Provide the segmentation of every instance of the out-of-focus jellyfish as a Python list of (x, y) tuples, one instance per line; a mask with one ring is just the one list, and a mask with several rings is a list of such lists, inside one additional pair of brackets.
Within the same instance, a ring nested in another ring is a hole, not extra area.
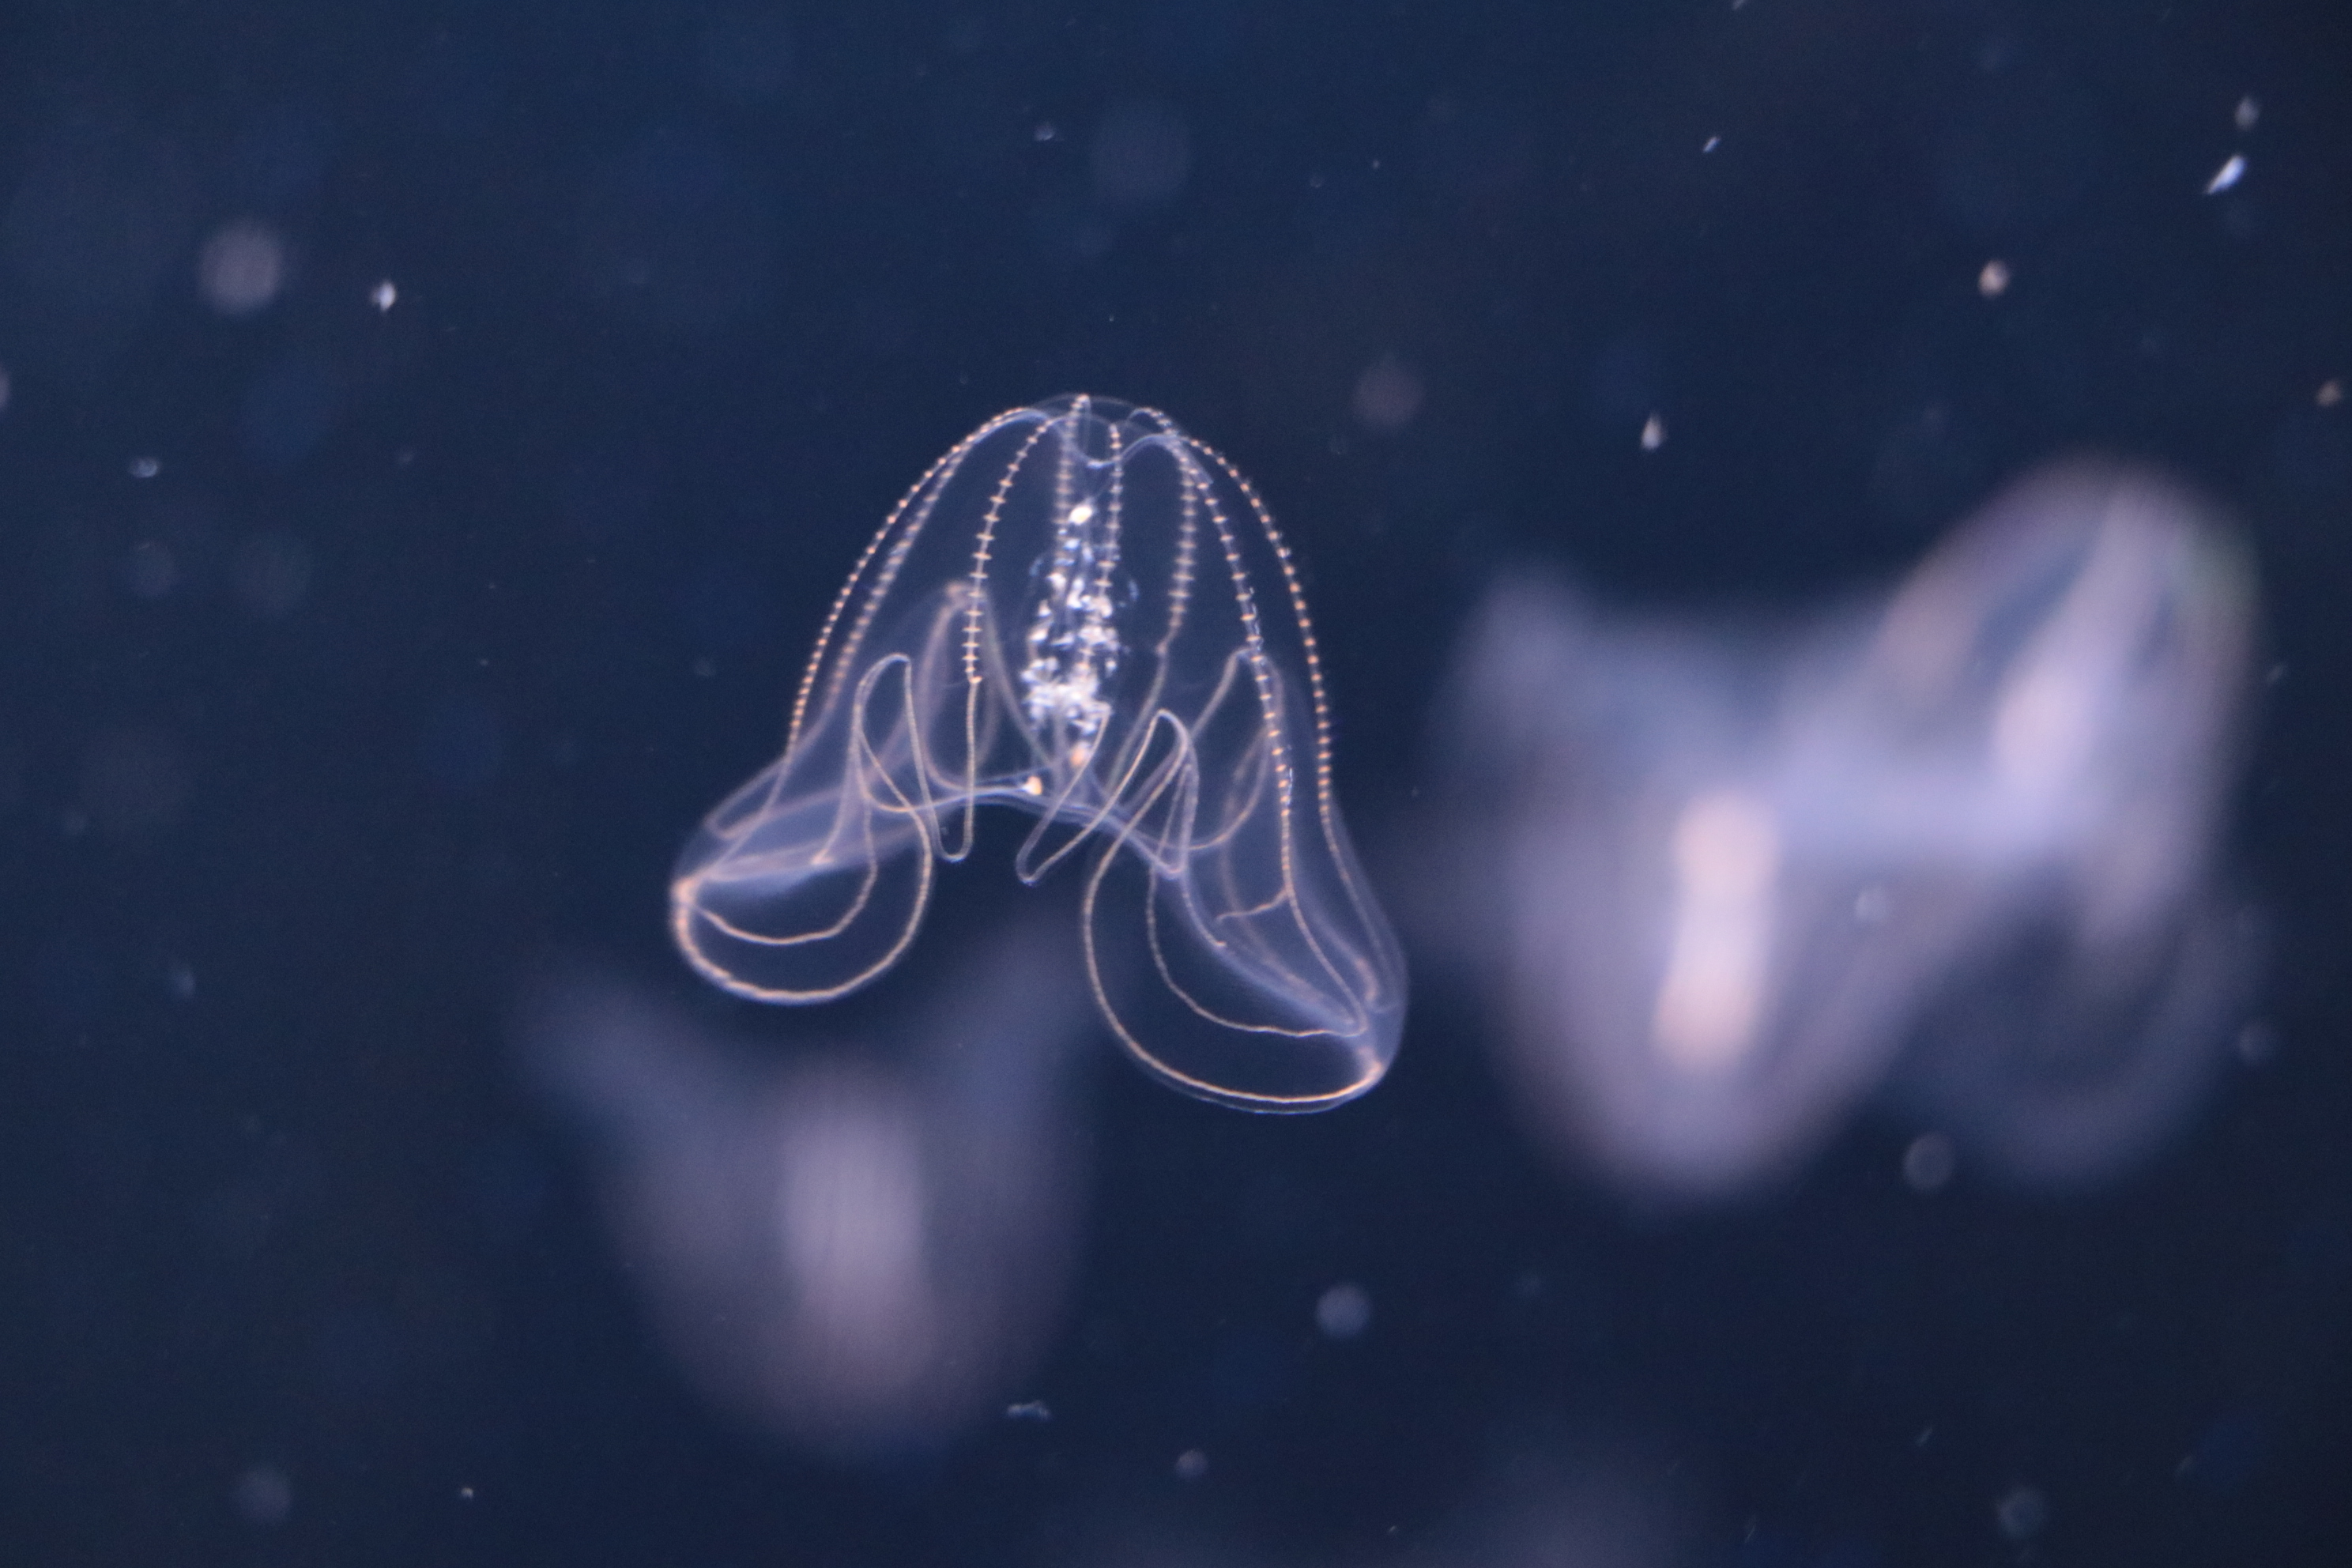
[(1580, 1568), (1670, 1568), (1703, 1559), (1703, 1520), (1696, 1488), (1686, 1476), (1687, 1456), (1668, 1456), (1658, 1439), (1635, 1431), (1585, 1435), (1567, 1452), (1504, 1449), (1475, 1491), (1423, 1533), (1402, 1558), (1408, 1568), (1533, 1568), (1570, 1563)]
[(1494, 1001), (1509, 1073), (1533, 1125), (1589, 1165), (1649, 1198), (1729, 1195), (1785, 1175), (1882, 1090), (1947, 1134), (1979, 1165), (2028, 1183), (2087, 1180), (2120, 1168), (2183, 1121), (2223, 1054), (2246, 1001), (2256, 938), (2217, 868), (2217, 829), (2236, 768), (2255, 604), (2249, 563), (2206, 507), (2159, 478), (2083, 462), (2041, 472), (1990, 504), (1885, 599), (1788, 631), (1611, 616), (1556, 584), (1522, 576), (1497, 584), (1468, 635), (1435, 729), (1449, 772), (1444, 862), (1454, 868), (1422, 923)]
[(823, 1019), (806, 1018), (789, 1046), (725, 1037), (695, 1013), (620, 982), (575, 973), (543, 983), (524, 1006), (521, 1032), (527, 1074), (583, 1131), (619, 1253), (666, 1347), (711, 1404), (814, 1449), (854, 1459), (930, 1446), (1015, 1395), (1054, 1328), (1070, 1258), (1083, 1173), (1073, 1143), (1072, 1047), (1096, 1031), (1076, 967), (1034, 919), (1009, 922), (961, 953), (922, 1005), (828, 1039)]
[(682, 857), (673, 887), (673, 931), (685, 955), (710, 981), (761, 1001), (817, 1003), (855, 992), (892, 967), (916, 940), (940, 864), (968, 856), (982, 805), (1013, 805), (1036, 819), (1014, 858), (1017, 875), (1030, 884), (1086, 848), (1081, 928), (1087, 965), (1100, 1011), (1138, 1061), (1178, 1089), (1254, 1110), (1318, 1110), (1362, 1093), (1387, 1070), (1402, 1028), (1405, 984), (1398, 945), (1358, 865), (1335, 795), (1328, 717), (1318, 647), (1290, 553), (1255, 489), (1224, 459), (1154, 411), (1078, 395), (1000, 415), (953, 447), (915, 485), (859, 559), (825, 624), (795, 703), (784, 754), (718, 806)]

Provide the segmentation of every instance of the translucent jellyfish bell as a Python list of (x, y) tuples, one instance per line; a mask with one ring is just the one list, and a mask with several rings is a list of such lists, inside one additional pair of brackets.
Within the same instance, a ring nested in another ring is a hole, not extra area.
[(1427, 915), (1499, 1002), (1511, 1066), (1537, 1124), (1625, 1184), (1665, 1197), (1727, 1194), (1786, 1173), (1896, 1074), (1906, 1101), (2019, 1176), (2059, 1181), (2113, 1170), (2178, 1123), (2221, 1057), (2251, 970), (2248, 931), (2215, 870), (2218, 813), (2234, 773), (2253, 606), (2250, 572), (2231, 541), (2179, 489), (2136, 470), (2079, 464), (2035, 476), (1991, 505), (1878, 606), (1790, 634), (1604, 616), (1558, 586), (1525, 579), (1498, 585), (1467, 640), (1439, 730), (1453, 772), (1453, 893)]
[(673, 929), (685, 956), (715, 984), (761, 1001), (818, 1003), (854, 992), (891, 968), (918, 938), (940, 863), (967, 857), (982, 805), (1012, 806), (1035, 819), (1014, 860), (1024, 882), (1084, 856), (1082, 937), (1092, 987), (1104, 1016), (1139, 1062), (1181, 1090), (1253, 1110), (1312, 1111), (1349, 1100), (1377, 1083), (1397, 1048), (1404, 1005), (1403, 963), (1357, 860), (1334, 794), (1329, 720), (1317, 643), (1288, 550), (1257, 493), (1228, 462), (1154, 411), (1081, 395), (1003, 413), (953, 447), (908, 493), (860, 557), (825, 624), (795, 703), (784, 754), (717, 807), (682, 857), (673, 887)]
[(1015, 1398), (1055, 1326), (1084, 1187), (1072, 1084), (1074, 1047), (1094, 1032), (1084, 987), (1066, 946), (1030, 918), (1005, 921), (961, 950), (924, 1002), (843, 1024), (839, 1015), (795, 1016), (788, 1043), (728, 1037), (688, 1009), (615, 980), (575, 973), (541, 984), (524, 1007), (522, 1038), (529, 1078), (582, 1131), (615, 1245), (662, 1342), (706, 1399), (742, 1419), (818, 1450), (856, 1459), (933, 1446)]

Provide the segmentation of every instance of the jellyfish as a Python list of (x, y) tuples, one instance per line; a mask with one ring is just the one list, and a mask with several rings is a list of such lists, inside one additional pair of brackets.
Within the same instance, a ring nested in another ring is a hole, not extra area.
[(519, 1032), (525, 1077), (580, 1134), (616, 1251), (661, 1342), (697, 1390), (720, 1411), (817, 1452), (856, 1462), (931, 1448), (1017, 1398), (1055, 1330), (1071, 1263), (1084, 1174), (1072, 1057), (1097, 1032), (1066, 941), (1051, 940), (1032, 910), (957, 941), (920, 984), (870, 1008), (798, 1016), (763, 1037), (722, 1024), (648, 986), (579, 967), (542, 978), (525, 999)]
[(1251, 1110), (1319, 1110), (1363, 1093), (1387, 1070), (1402, 1029), (1406, 988), (1400, 947), (1357, 859), (1336, 795), (1326, 678), (1292, 555), (1256, 490), (1228, 461), (1152, 410), (1079, 395), (1001, 414), (952, 447), (913, 487), (860, 555), (824, 624), (793, 704), (783, 755), (720, 803), (683, 853), (672, 887), (673, 931), (681, 952), (704, 977), (735, 994), (776, 1004), (823, 1003), (857, 991), (897, 965), (920, 932), (940, 867), (971, 854), (982, 807), (1010, 807), (1034, 819), (1012, 858), (1019, 880), (1034, 885), (1066, 861), (1081, 862), (1080, 942), (1100, 1014), (1137, 1062), (1177, 1089)]
[(1466, 637), (1435, 730), (1449, 805), (1423, 923), (1489, 1000), (1507, 1070), (1538, 1131), (1587, 1167), (1650, 1197), (1698, 1200), (1755, 1191), (1790, 1173), (1865, 1104), (1896, 1101), (1998, 1170), (2032, 1184), (2087, 1181), (2128, 1166), (2191, 1110), (2242, 1016), (2261, 938), (2220, 860), (2221, 818), (2236, 770), (2254, 612), (2252, 577), (2238, 544), (2201, 501), (2145, 470), (2081, 460), (2040, 472), (1994, 501), (1886, 596), (1781, 629), (1609, 615), (1556, 582), (1523, 574), (1496, 584)]

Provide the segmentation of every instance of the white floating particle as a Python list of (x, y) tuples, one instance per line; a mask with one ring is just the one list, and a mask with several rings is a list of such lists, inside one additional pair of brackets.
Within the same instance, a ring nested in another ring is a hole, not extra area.
[(1704, 144), (1702, 150), (1703, 153), (1711, 153), (1717, 150), (1721, 143), (1721, 137), (1717, 135), (1711, 135)]
[(1653, 412), (1644, 422), (1640, 437), (1640, 445), (1644, 451), (1655, 451), (1663, 446), (1666, 438), (1666, 429), (1664, 420), (1658, 413)]
[(2247, 161), (2242, 154), (2233, 153), (2227, 159), (2204, 187), (2203, 194), (2210, 196), (2229, 190), (2238, 184), (2246, 172)]
[(126, 469), (132, 478), (142, 479), (152, 479), (160, 473), (161, 467), (159, 459), (150, 456), (139, 456), (130, 460)]
[(1904, 1181), (1915, 1193), (1929, 1196), (1948, 1186), (1957, 1172), (1957, 1150), (1949, 1135), (1933, 1131), (1919, 1134), (1906, 1148), (1901, 1163)]
[(2321, 384), (2315, 395), (2315, 400), (2317, 405), (2323, 407), (2334, 407), (2342, 403), (2345, 394), (2342, 383), (2339, 379), (2331, 378)]
[(1052, 1420), (1050, 1409), (1044, 1400), (1033, 1400), (1008, 1405), (1004, 1412), (1005, 1419), (1043, 1423)]
[(397, 289), (393, 281), (387, 279), (378, 282), (370, 292), (369, 299), (373, 307), (381, 313), (388, 312), (397, 301)]
[(2040, 1489), (2028, 1486), (2017, 1486), (2003, 1495), (1995, 1504), (1995, 1518), (2001, 1533), (2011, 1544), (2020, 1544), (2041, 1533), (2049, 1522), (2050, 1506), (2046, 1496)]
[(1208, 1469), (1208, 1459), (1204, 1451), (1196, 1448), (1186, 1450), (1177, 1458), (1173, 1468), (1177, 1479), (1188, 1482), (1195, 1482), (1205, 1477)]
[(1337, 1341), (1353, 1340), (1364, 1332), (1371, 1321), (1372, 1308), (1369, 1294), (1353, 1282), (1342, 1282), (1327, 1289), (1318, 1300), (1315, 1314), (1318, 1328), (1326, 1337)]
[(267, 307), (278, 294), (289, 272), (286, 243), (272, 226), (255, 219), (230, 222), (216, 229), (202, 246), (198, 258), (198, 289), (215, 311), (227, 316), (249, 316)]
[(1425, 390), (1421, 375), (1393, 352), (1386, 352), (1365, 367), (1355, 382), (1350, 397), (1350, 409), (1359, 424), (1378, 436), (1396, 435), (1412, 423), (1424, 401)]
[(2245, 95), (2240, 100), (2233, 111), (2233, 122), (2240, 132), (2251, 132), (2259, 121), (2261, 107), (2259, 100), (2252, 95)]
[(2011, 270), (2006, 262), (1999, 258), (1992, 258), (1985, 262), (1977, 279), (1979, 294), (1988, 299), (1998, 298), (2006, 291), (2011, 279)]
[(293, 1498), (290, 1481), (285, 1472), (275, 1465), (262, 1463), (250, 1466), (238, 1476), (231, 1494), (236, 1510), (247, 1523), (261, 1527), (273, 1527), (284, 1523), (290, 1513)]

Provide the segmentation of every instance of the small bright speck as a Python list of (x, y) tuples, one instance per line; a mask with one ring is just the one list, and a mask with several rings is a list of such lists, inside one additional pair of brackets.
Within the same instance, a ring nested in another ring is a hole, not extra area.
[(370, 292), (369, 300), (380, 313), (388, 312), (397, 301), (397, 289), (392, 280), (386, 279), (378, 282)]
[(1316, 1318), (1318, 1328), (1327, 1338), (1338, 1341), (1351, 1341), (1362, 1334), (1369, 1326), (1373, 1312), (1370, 1297), (1361, 1288), (1351, 1282), (1341, 1282), (1325, 1290), (1317, 1302)]
[(1050, 122), (1041, 122), (1035, 126), (1033, 132), (1033, 139), (1039, 143), (1050, 142), (1057, 139), (1059, 133), (1057, 128)]
[(2344, 400), (2344, 388), (2340, 380), (2331, 378), (2322, 384), (2315, 393), (2315, 403), (2322, 407), (2335, 407)]
[(2020, 1486), (2004, 1494), (1995, 1505), (1996, 1520), (2002, 1535), (2012, 1543), (2021, 1543), (2039, 1534), (2046, 1527), (2049, 1518), (2049, 1504), (2043, 1493), (2032, 1487)]
[(458, 1489), (458, 1496), (460, 1500), (469, 1501), (473, 1500), (476, 1495), (475, 1489), (470, 1486), (463, 1486)]
[(1040, 1399), (1009, 1405), (1004, 1411), (1005, 1419), (1043, 1423), (1052, 1420), (1051, 1413), (1047, 1404)]
[(128, 465), (128, 472), (131, 477), (142, 479), (152, 479), (160, 473), (160, 461), (152, 457), (142, 456), (132, 458)]
[(271, 1464), (257, 1464), (247, 1468), (238, 1478), (233, 1489), (233, 1500), (236, 1512), (246, 1521), (256, 1526), (271, 1527), (284, 1523), (290, 1513), (292, 1496), (290, 1481), (283, 1470)]
[(2259, 100), (2252, 95), (2246, 95), (2240, 100), (2233, 111), (2233, 122), (2241, 132), (2250, 132), (2254, 128), (2260, 119), (2261, 106)]
[(1647, 418), (1641, 432), (1640, 444), (1643, 451), (1654, 451), (1663, 447), (1666, 438), (1666, 426), (1661, 416), (1654, 412)]
[(1205, 1477), (1208, 1469), (1208, 1459), (1204, 1452), (1196, 1448), (1187, 1450), (1179, 1456), (1174, 1464), (1174, 1473), (1179, 1479), (1188, 1482), (1195, 1482)]
[(1931, 1195), (1948, 1186), (1957, 1171), (1957, 1152), (1951, 1138), (1940, 1132), (1927, 1132), (1913, 1140), (1905, 1152), (1901, 1167), (1906, 1185), (1922, 1195)]
[(1721, 143), (1721, 137), (1717, 135), (1708, 137), (1702, 149), (1703, 153), (1711, 153), (1718, 149)]
[(203, 244), (198, 259), (199, 291), (219, 314), (245, 317), (264, 309), (278, 296), (286, 280), (288, 263), (285, 242), (271, 226), (257, 220), (240, 220), (222, 226)]
[(10, 379), (5, 368), (0, 368), (0, 411), (5, 411), (9, 400), (11, 390)]
[(2247, 163), (2243, 155), (2232, 153), (2224, 163), (2204, 187), (2204, 195), (2212, 195), (2229, 190), (2239, 183), (2246, 172)]
[(1993, 258), (1985, 262), (1977, 279), (1979, 294), (1988, 299), (1998, 298), (2006, 291), (2011, 279), (2011, 269), (2002, 259)]
[(1394, 435), (1411, 423), (1423, 405), (1425, 391), (1421, 377), (1394, 353), (1385, 353), (1360, 373), (1351, 394), (1351, 409), (1358, 423), (1376, 435)]

